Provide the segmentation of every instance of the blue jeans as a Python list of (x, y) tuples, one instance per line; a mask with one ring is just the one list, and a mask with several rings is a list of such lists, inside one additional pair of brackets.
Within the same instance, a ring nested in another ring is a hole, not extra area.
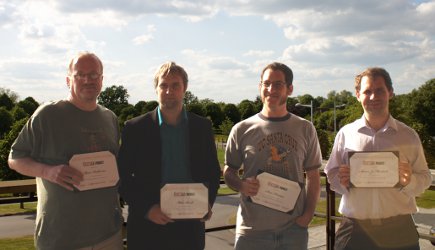
[(294, 222), (290, 227), (283, 230), (273, 232), (257, 233), (248, 233), (248, 235), (236, 235), (235, 244), (235, 249), (238, 250), (292, 250), (306, 250), (308, 241), (308, 228), (301, 227)]

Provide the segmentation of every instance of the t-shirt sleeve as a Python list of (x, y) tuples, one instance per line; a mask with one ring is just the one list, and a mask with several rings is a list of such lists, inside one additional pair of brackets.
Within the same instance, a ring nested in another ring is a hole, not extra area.
[(244, 152), (239, 152), (240, 147), (238, 144), (238, 126), (234, 126), (231, 131), (228, 138), (225, 151), (225, 165), (233, 169), (237, 170), (241, 168), (242, 162), (242, 153)]

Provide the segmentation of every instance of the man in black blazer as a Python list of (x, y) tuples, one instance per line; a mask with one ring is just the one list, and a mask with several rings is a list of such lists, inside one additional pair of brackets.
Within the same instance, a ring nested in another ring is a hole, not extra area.
[[(207, 119), (186, 111), (183, 105), (183, 99), (187, 88), (188, 78), (184, 69), (173, 62), (169, 62), (162, 65), (155, 75), (154, 86), (158, 96), (159, 106), (154, 110), (143, 115), (127, 121), (122, 133), (122, 142), (118, 157), (118, 165), (121, 179), (120, 192), (123, 199), (127, 202), (129, 210), (127, 226), (127, 243), (129, 249), (204, 249), (205, 243), (205, 221), (211, 217), (211, 208), (214, 203), (219, 186), (220, 170), (212, 129), (211, 122)], [(173, 220), (163, 213), (160, 207), (160, 189), (166, 183), (203, 183), (208, 187), (209, 211), (205, 218), (201, 220)]]

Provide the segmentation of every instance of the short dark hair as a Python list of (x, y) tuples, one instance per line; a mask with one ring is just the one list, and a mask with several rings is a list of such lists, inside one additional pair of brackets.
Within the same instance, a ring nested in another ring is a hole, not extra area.
[(175, 62), (170, 61), (161, 65), (159, 68), (156, 72), (154, 78), (154, 87), (157, 88), (158, 82), (160, 77), (164, 77), (168, 75), (173, 73), (178, 74), (182, 78), (185, 90), (186, 89), (187, 89), (188, 80), (188, 76), (184, 68), (176, 64)]
[(287, 86), (291, 86), (293, 81), (293, 73), (291, 69), (286, 65), (282, 63), (278, 62), (273, 62), (268, 65), (262, 70), (261, 79), (260, 78), (261, 82), (263, 80), (263, 76), (266, 70), (270, 69), (271, 70), (276, 71), (278, 70), (284, 73), (285, 79)]
[(358, 93), (359, 92), (361, 88), (361, 81), (364, 76), (368, 76), (367, 77), (372, 79), (377, 77), (381, 77), (384, 79), (386, 86), (389, 91), (393, 91), (392, 81), (390, 76), (388, 72), (383, 68), (379, 67), (370, 67), (365, 70), (361, 73), (356, 76), (355, 79), (355, 89)]

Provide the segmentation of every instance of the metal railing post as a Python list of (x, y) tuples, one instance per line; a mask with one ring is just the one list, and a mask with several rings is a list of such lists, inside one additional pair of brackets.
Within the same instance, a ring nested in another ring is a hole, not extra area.
[(330, 189), (330, 185), (328, 181), (326, 181), (326, 186), (327, 206), (326, 216), (327, 222), (326, 228), (327, 240), (327, 250), (332, 250), (334, 249), (335, 239), (335, 219), (331, 218), (336, 215), (335, 212), (335, 192)]

